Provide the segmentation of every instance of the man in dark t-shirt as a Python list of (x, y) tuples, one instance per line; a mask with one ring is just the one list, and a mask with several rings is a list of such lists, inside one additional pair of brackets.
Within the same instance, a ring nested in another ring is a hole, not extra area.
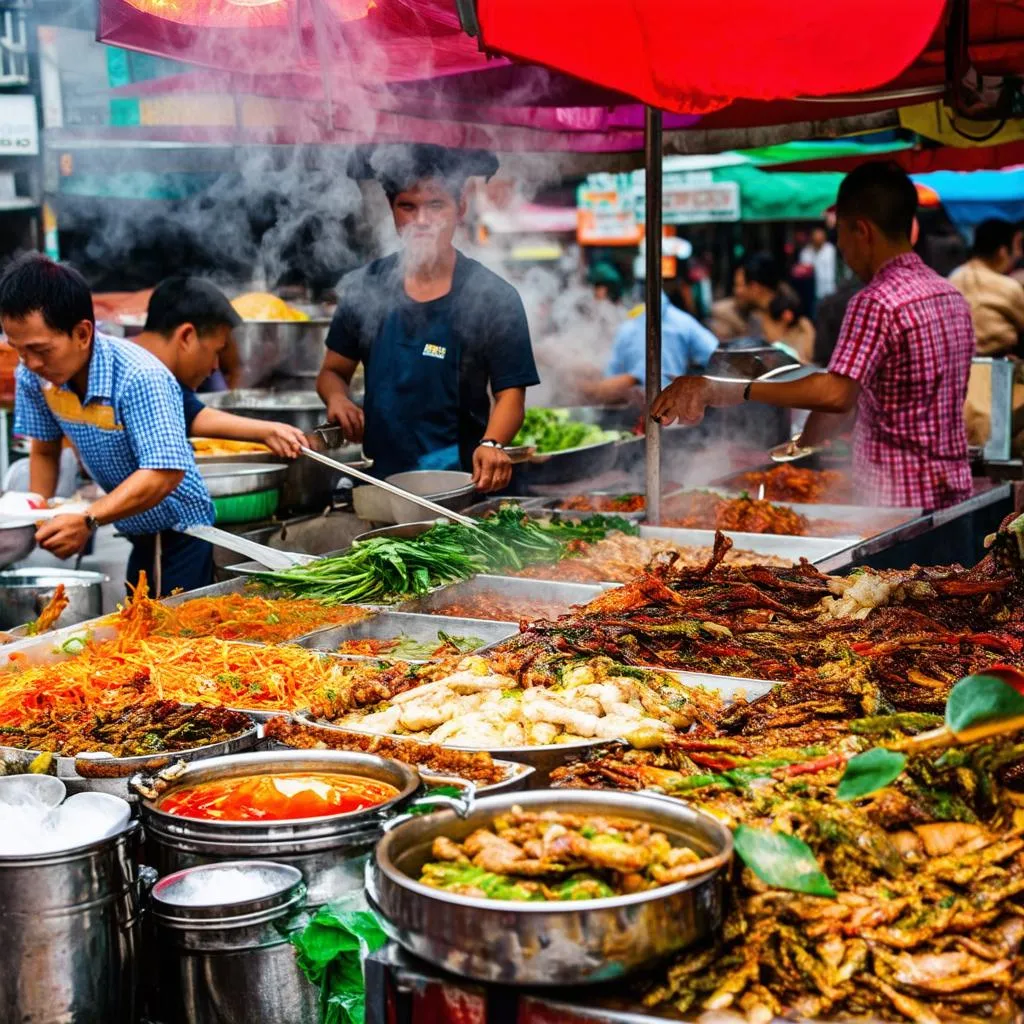
[[(498, 161), (490, 154), (419, 145), (379, 149), (372, 166), (388, 197), (402, 245), (401, 252), (364, 266), (344, 280), (317, 385), (331, 421), (339, 423), (352, 441), (362, 441), (379, 477), (414, 469), (464, 469), (471, 472), (480, 491), (496, 491), (509, 484), (512, 464), (504, 450), (523, 422), (526, 387), (538, 383), (525, 313), (520, 297), (512, 286), (453, 247), (454, 233), (465, 208), (463, 193), (468, 176), (494, 174)], [(365, 400), (361, 410), (352, 402), (347, 388), (359, 363), (365, 366)]]

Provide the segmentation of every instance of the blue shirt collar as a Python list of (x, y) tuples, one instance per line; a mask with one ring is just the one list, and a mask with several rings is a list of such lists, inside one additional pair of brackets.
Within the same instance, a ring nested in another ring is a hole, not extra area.
[[(114, 340), (94, 330), (94, 334), (90, 359), (86, 394), (82, 403), (85, 406), (95, 399), (111, 399), (113, 388), (113, 350)], [(71, 390), (70, 382), (61, 386), (66, 390)]]

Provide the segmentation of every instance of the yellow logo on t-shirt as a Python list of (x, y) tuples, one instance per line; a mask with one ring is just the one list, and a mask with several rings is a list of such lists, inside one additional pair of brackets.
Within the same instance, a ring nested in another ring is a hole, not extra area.
[(124, 428), (116, 422), (113, 407), (109, 405), (93, 402), (83, 407), (78, 398), (73, 392), (52, 387), (43, 388), (43, 395), (49, 409), (57, 419), (69, 422), (86, 424), (102, 430), (120, 431)]
[(444, 359), (446, 355), (446, 347), (427, 343), (424, 347), (422, 355), (440, 359)]

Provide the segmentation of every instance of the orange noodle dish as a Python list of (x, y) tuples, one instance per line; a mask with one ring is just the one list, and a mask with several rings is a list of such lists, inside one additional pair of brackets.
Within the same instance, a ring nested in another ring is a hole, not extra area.
[(300, 773), (280, 773), (217, 779), (181, 788), (162, 797), (157, 804), (159, 810), (177, 816), (200, 819), (234, 821), (282, 821), (350, 813), (377, 806), (398, 796), (398, 790), (390, 784), (372, 779), (329, 772), (304, 772)]
[(370, 615), (368, 611), (357, 606), (327, 606), (317, 600), (307, 599), (273, 598), (243, 593), (194, 598), (175, 606), (168, 606), (150, 598), (145, 574), (141, 574), (139, 583), (128, 600), (111, 620), (123, 634), (139, 636), (183, 637), (215, 637), (225, 640), (253, 641), (270, 644), (286, 642), (318, 629), (355, 622)]

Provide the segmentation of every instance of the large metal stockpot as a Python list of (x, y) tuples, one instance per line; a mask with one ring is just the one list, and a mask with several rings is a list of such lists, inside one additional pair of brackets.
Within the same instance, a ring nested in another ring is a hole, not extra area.
[[(540, 790), (484, 798), (475, 802), (464, 818), (449, 810), (396, 821), (378, 845), (367, 871), (367, 895), (389, 935), (413, 954), (447, 971), (482, 981), (518, 985), (572, 985), (608, 981), (650, 965), (710, 935), (720, 927), (723, 914), (724, 870), (732, 857), (732, 833), (716, 819), (672, 798), (633, 793)], [(418, 883), (421, 869), (432, 857), (432, 841), (441, 834), (458, 841), (491, 822), (496, 815), (518, 805), (529, 811), (555, 810), (571, 814), (625, 817), (664, 831), (675, 844), (688, 845), (707, 860), (707, 872), (684, 881), (625, 896), (565, 902), (521, 903), (453, 895)]]
[(0, 1020), (18, 1024), (135, 1024), (139, 929), (139, 889), (135, 859), (138, 825), (131, 825), (119, 835), (64, 852), (0, 858)]
[(63, 583), (69, 603), (60, 618), (61, 625), (67, 626), (98, 617), (102, 614), (102, 586), (109, 579), (102, 573), (54, 568), (22, 568), (0, 572), (0, 629), (9, 629), (35, 620), (54, 594), (58, 585)]
[[(191, 868), (158, 880), (150, 895), (149, 911), (152, 927), (154, 972), (157, 978), (157, 993), (152, 1010), (163, 1024), (317, 1024), (319, 992), (303, 975), (287, 936), (300, 923), (306, 895), (301, 873), (292, 866), (262, 861), (240, 861)], [(195, 899), (196, 886), (216, 889), (230, 874), (236, 879), (251, 879), (254, 887), (246, 897), (217, 898), (215, 903)]]
[[(161, 876), (198, 865), (231, 860), (272, 860), (299, 868), (306, 883), (310, 905), (318, 906), (351, 890), (362, 888), (365, 859), (382, 833), (384, 824), (409, 802), (421, 784), (418, 773), (408, 765), (371, 755), (341, 751), (290, 751), (278, 750), (209, 759), (191, 764), (152, 796), (142, 794), (141, 814), (146, 834), (146, 859)], [(160, 800), (184, 787), (214, 780), (264, 774), (298, 772), (332, 772), (365, 777), (394, 786), (399, 793), (389, 801), (368, 810), (313, 818), (267, 822), (208, 820), (182, 817), (160, 810)]]

